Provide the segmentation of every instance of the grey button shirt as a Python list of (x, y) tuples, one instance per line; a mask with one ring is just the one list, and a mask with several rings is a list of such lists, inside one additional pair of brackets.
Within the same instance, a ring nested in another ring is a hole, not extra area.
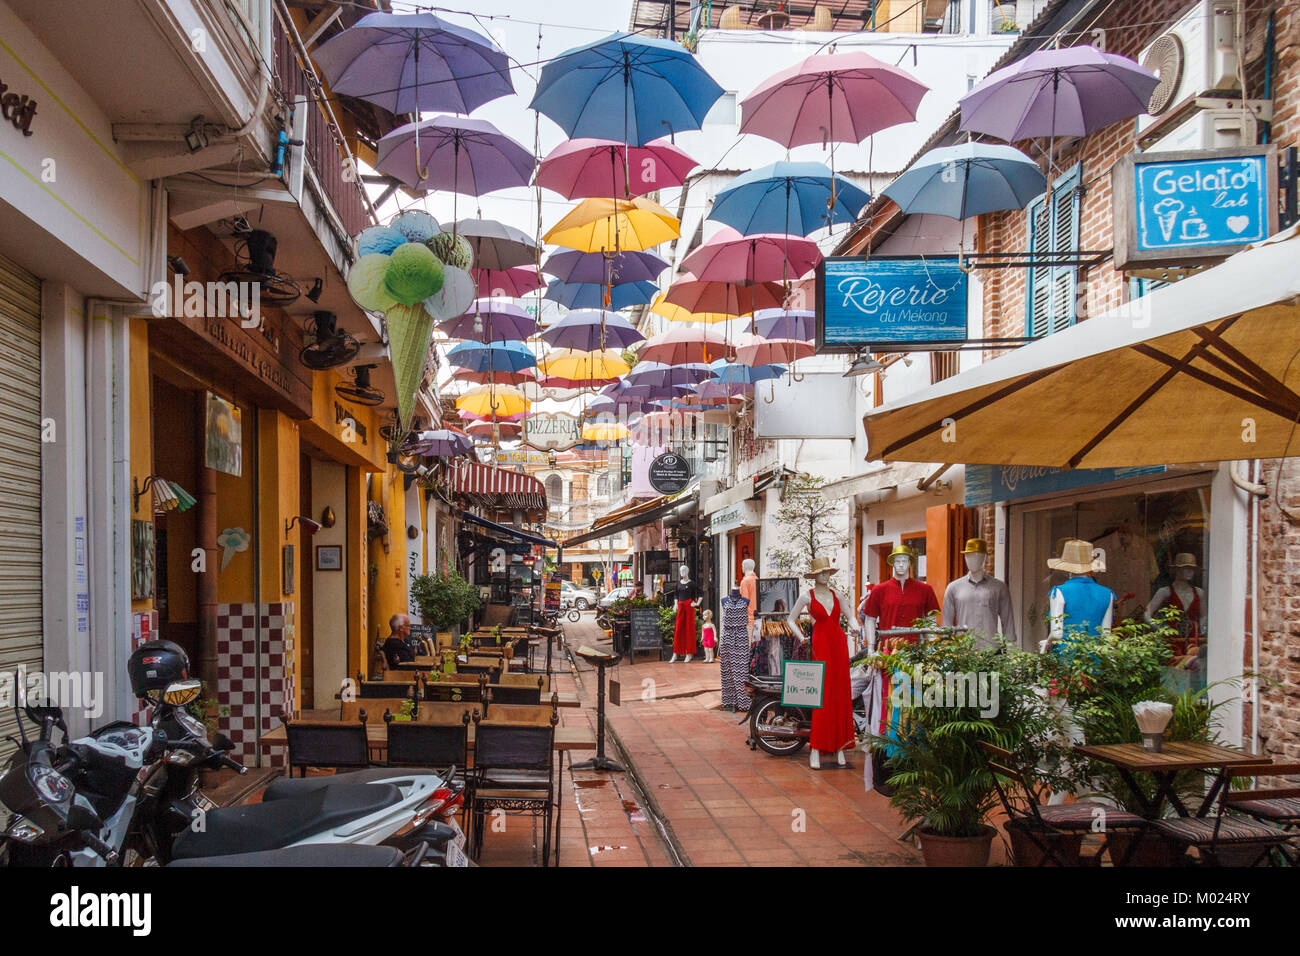
[(986, 574), (978, 583), (969, 574), (951, 582), (945, 592), (943, 606), (943, 622), (949, 626), (967, 626), (976, 635), (980, 647), (992, 647), (996, 645), (996, 636), (1002, 634), (1014, 648), (1018, 643), (1009, 590), (1005, 583)]

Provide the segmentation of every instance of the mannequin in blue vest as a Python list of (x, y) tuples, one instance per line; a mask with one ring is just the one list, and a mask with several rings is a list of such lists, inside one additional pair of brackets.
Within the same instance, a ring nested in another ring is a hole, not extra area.
[(1067, 629), (1073, 632), (1094, 635), (1111, 628), (1115, 602), (1115, 593), (1094, 581), (1090, 574), (1100, 569), (1101, 554), (1089, 542), (1075, 539), (1064, 542), (1061, 558), (1048, 560), (1049, 569), (1068, 572), (1069, 578), (1065, 582), (1052, 588), (1049, 593), (1049, 639), (1040, 643), (1040, 652), (1045, 652), (1067, 636)]

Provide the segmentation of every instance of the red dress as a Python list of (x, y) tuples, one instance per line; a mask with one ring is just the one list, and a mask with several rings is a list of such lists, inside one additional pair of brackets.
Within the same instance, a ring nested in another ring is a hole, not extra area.
[(839, 622), (841, 612), (838, 597), (834, 596), (832, 613), (828, 614), (810, 589), (809, 610), (814, 622), (811, 641), (813, 659), (824, 663), (823, 706), (812, 711), (810, 746), (817, 751), (834, 752), (852, 746), (855, 741), (854, 723), (852, 714), (850, 670), (846, 635)]
[(676, 606), (676, 613), (673, 646), (673, 654), (678, 655), (692, 656), (697, 652), (695, 610), (692, 600), (678, 600)]

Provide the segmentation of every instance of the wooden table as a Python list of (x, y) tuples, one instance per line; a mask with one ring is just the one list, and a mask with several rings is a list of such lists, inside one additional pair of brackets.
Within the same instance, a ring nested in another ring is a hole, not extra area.
[[(1159, 819), (1166, 798), (1181, 817), (1192, 816), (1173, 789), (1174, 776), (1181, 771), (1201, 771), (1215, 774), (1215, 781), (1196, 812), (1195, 817), (1205, 817), (1229, 779), (1227, 771), (1234, 767), (1272, 763), (1271, 758), (1254, 754), (1238, 749), (1200, 742), (1166, 742), (1159, 753), (1145, 749), (1141, 743), (1129, 743), (1098, 745), (1080, 745), (1073, 748), (1076, 753), (1115, 766), (1121, 778), (1134, 796), (1140, 808), (1140, 814), (1147, 819)], [(1135, 773), (1150, 773), (1156, 778), (1158, 785), (1155, 795), (1148, 799), (1134, 777)]]
[[(555, 730), (554, 751), (559, 752), (596, 750), (595, 735), (589, 727), (560, 727)], [(366, 727), (368, 743), (373, 749), (387, 749), (387, 725), (380, 720), (367, 722)], [(266, 747), (287, 747), (287, 730), (282, 724), (261, 736), (260, 741)], [(341, 723), (334, 708), (323, 710), (307, 710), (302, 712), (302, 721), (326, 723), (334, 722)], [(475, 727), (471, 720), (468, 737), (470, 750), (474, 747)], [(466, 705), (455, 704), (462, 711)]]

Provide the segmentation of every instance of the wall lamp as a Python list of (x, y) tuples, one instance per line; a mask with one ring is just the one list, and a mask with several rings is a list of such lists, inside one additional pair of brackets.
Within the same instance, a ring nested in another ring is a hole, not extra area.
[(297, 524), (310, 535), (313, 535), (321, 529), (322, 525), (310, 517), (299, 515), (285, 521), (285, 535), (286, 539), (289, 537), (292, 527)]
[(140, 498), (147, 494), (152, 487), (156, 505), (163, 511), (177, 510), (184, 512), (196, 504), (196, 500), (177, 483), (168, 481), (156, 475), (149, 475), (140, 485), (138, 477), (133, 477), (133, 511), (138, 510)]

